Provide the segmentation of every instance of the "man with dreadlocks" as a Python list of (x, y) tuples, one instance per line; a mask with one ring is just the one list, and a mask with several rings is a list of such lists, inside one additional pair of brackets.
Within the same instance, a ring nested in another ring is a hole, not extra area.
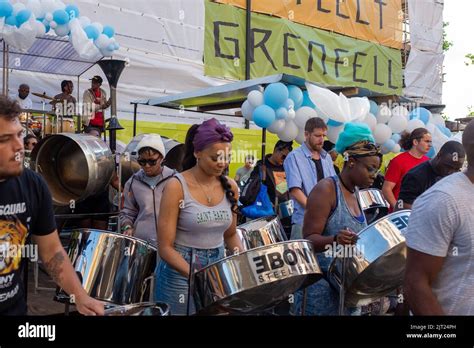
[[(372, 185), (379, 169), (382, 156), (368, 127), (363, 124), (347, 123), (336, 144), (336, 151), (343, 155), (345, 163), (340, 175), (326, 178), (318, 183), (310, 193), (304, 218), (303, 229), (303, 237), (311, 241), (316, 252), (319, 264), (323, 272), (326, 273), (338, 247), (357, 243), (357, 233), (368, 225), (355, 193), (357, 188), (366, 188)], [(305, 311), (305, 315), (338, 315), (339, 294), (331, 288), (328, 282), (323, 278), (308, 289)], [(360, 308), (349, 308), (348, 314), (360, 314)]]

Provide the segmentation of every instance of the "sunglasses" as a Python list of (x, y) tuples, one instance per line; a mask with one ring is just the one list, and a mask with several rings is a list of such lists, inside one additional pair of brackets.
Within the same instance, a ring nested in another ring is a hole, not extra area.
[(147, 159), (149, 160), (143, 159), (138, 159), (137, 161), (140, 166), (146, 166), (147, 163), (149, 166), (153, 166), (156, 165), (159, 159)]

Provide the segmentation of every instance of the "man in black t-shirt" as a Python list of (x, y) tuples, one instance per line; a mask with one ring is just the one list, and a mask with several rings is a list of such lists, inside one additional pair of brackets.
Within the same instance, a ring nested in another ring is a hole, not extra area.
[(23, 169), (24, 146), (22, 138), (22, 127), (18, 117), (21, 110), (18, 104), (0, 95), (0, 315), (26, 315), (27, 311), (22, 280), (20, 276), (24, 258), (37, 253), (25, 252), (31, 248), (25, 247), (25, 242), (30, 232), (37, 246), (39, 255), (43, 261), (46, 269), (56, 283), (72, 296), (79, 312), (88, 315), (101, 315), (104, 311), (103, 303), (89, 297), (82, 287), (65, 251), (60, 242), (55, 223), (51, 196), (45, 182), (40, 176), (28, 169)]
[(441, 148), (439, 152), (434, 158), (419, 165), (411, 169), (403, 178), (397, 206), (397, 210), (404, 209), (411, 209), (414, 202), (418, 197), (432, 186), (438, 181), (447, 176), (461, 170), (465, 159), (465, 152), (462, 144), (456, 141), (447, 141)]

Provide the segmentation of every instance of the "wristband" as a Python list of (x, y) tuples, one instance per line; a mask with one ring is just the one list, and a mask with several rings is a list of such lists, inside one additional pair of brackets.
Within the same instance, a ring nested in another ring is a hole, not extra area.
[(125, 230), (129, 229), (133, 227), (130, 225), (124, 225), (126, 226), (122, 226), (121, 229), (122, 232), (127, 231)]

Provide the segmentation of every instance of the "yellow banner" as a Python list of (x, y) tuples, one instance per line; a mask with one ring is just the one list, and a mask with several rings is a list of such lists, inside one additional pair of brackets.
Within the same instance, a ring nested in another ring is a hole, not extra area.
[[(252, 0), (252, 11), (283, 18), (306, 25), (338, 33), (363, 40), (375, 42), (381, 45), (399, 49), (403, 48), (403, 14), (401, 0)], [(246, 0), (212, 0), (216, 2), (246, 9)]]

